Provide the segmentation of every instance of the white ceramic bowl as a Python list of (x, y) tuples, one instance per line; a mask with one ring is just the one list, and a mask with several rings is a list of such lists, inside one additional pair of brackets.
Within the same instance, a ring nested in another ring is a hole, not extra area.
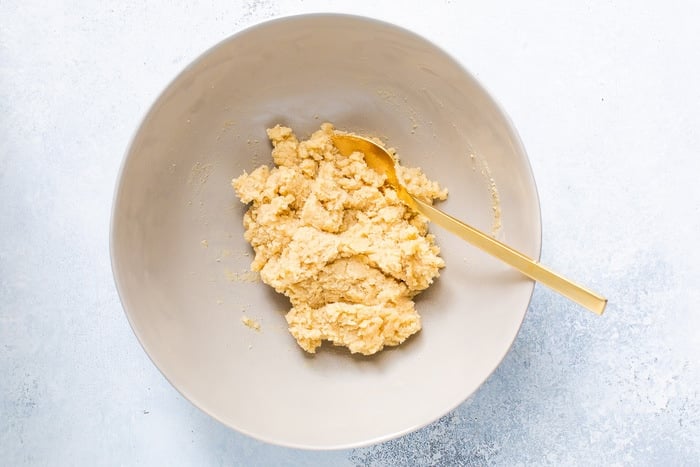
[[(344, 448), (382, 441), (412, 431), (442, 416), (469, 397), (504, 359), (518, 331), (534, 288), (532, 282), (446, 232), (433, 228), (447, 265), (438, 281), (416, 301), (423, 320), (423, 330), (403, 344), (367, 359), (325, 344), (315, 356), (304, 354), (286, 330), (287, 301), (261, 282), (249, 280), (250, 250), (243, 238), (242, 215), (246, 207), (236, 199), (229, 181), (243, 171), (271, 161), (265, 129), (277, 123), (289, 125), (303, 138), (328, 120), (341, 129), (379, 136), (397, 149), (406, 165), (419, 166), (451, 191), (443, 210), (488, 231), (494, 224), (492, 178), (499, 192), (502, 226), (499, 237), (532, 257), (540, 257), (539, 204), (529, 163), (515, 131), (505, 115), (473, 77), (443, 51), (409, 31), (381, 22), (352, 16), (323, 14), (291, 17), (263, 23), (239, 33), (210, 49), (180, 74), (158, 98), (135, 135), (125, 159), (116, 191), (112, 221), (111, 248), (114, 276), (128, 319), (148, 355), (171, 383), (196, 406), (228, 426), (264, 441), (289, 446), (319, 449)], [(262, 323), (258, 333), (240, 323), (244, 314)]]

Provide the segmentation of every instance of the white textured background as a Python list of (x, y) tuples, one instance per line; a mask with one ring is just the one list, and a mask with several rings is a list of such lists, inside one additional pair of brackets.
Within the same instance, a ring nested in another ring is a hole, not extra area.
[[(355, 1), (96, 2), (0, 1), (0, 465), (700, 465), (700, 256), (696, 241), (700, 233), (700, 3), (693, 1), (464, 1), (407, 2)], [(231, 431), (200, 412), (170, 387), (139, 346), (123, 314), (111, 277), (108, 252), (108, 226), (114, 184), (123, 153), (142, 116), (165, 85), (200, 52), (246, 26), (281, 15), (322, 11), (355, 13), (386, 20), (415, 31), (445, 48), (482, 81), (511, 116), (529, 152), (541, 198), (543, 225), (543, 261), (610, 297), (607, 314), (599, 319), (538, 286), (521, 332), (503, 364), (477, 393), (448, 416), (418, 432), (378, 446), (350, 451), (315, 453), (270, 446)]]

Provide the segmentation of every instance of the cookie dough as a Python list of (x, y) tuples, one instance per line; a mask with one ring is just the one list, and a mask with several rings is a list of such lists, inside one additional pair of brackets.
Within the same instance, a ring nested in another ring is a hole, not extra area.
[[(261, 280), (289, 298), (292, 306), (286, 316), (290, 332), (304, 350), (313, 354), (325, 339), (354, 353), (372, 355), (387, 346), (396, 346), (421, 329), (421, 322), (412, 299), (433, 282), (444, 265), (433, 235), (428, 233), (426, 219), (403, 204), (393, 189), (384, 183), (384, 177), (365, 165), (363, 154), (358, 152), (348, 157), (341, 155), (332, 143), (333, 125), (326, 123), (306, 141), (299, 141), (291, 129), (278, 125), (266, 131), (273, 145), (272, 156), (276, 167), (262, 166), (233, 180), (232, 185), (241, 202), (251, 204), (244, 216), (245, 237), (256, 253), (250, 269), (260, 272)], [(426, 177), (420, 169), (397, 166), (398, 177), (413, 195), (428, 203), (446, 198), (448, 192)]]

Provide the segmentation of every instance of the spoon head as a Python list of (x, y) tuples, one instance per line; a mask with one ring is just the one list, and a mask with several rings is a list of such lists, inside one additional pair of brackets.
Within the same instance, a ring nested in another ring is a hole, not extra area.
[(348, 156), (355, 152), (360, 152), (364, 154), (364, 159), (368, 166), (378, 173), (386, 176), (386, 181), (390, 186), (396, 190), (398, 196), (401, 200), (412, 208), (416, 209), (415, 201), (405, 188), (398, 180), (395, 168), (396, 161), (393, 157), (385, 148), (369, 139), (355, 135), (335, 132), (333, 138), (333, 142), (343, 156)]
[(399, 185), (395, 169), (395, 161), (391, 154), (381, 146), (366, 138), (359, 136), (349, 134), (335, 133), (333, 137), (333, 141), (335, 145), (344, 156), (349, 156), (355, 152), (360, 152), (364, 154), (365, 160), (368, 166), (380, 174), (386, 175), (388, 183), (394, 187)]

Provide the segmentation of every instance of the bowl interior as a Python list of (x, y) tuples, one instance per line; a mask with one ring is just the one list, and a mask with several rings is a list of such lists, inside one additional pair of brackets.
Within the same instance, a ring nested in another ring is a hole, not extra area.
[[(248, 29), (215, 46), (181, 73), (156, 101), (132, 141), (118, 184), (113, 214), (111, 247), (115, 280), (129, 320), (144, 349), (170, 382), (198, 407), (232, 428), (272, 443), (307, 448), (338, 448), (367, 444), (400, 435), (437, 419), (471, 395), (499, 364), (515, 338), (530, 299), (534, 283), (449, 234), (433, 227), (447, 265), (434, 285), (416, 299), (424, 329), (401, 346), (369, 358), (353, 356), (326, 343), (315, 356), (305, 354), (288, 334), (284, 317), (289, 302), (247, 272), (253, 254), (243, 238), (242, 216), (246, 207), (237, 200), (230, 186), (230, 179), (271, 159), (265, 129), (277, 123), (290, 125), (302, 139), (328, 120), (341, 129), (378, 136), (396, 148), (406, 165), (419, 166), (451, 191), (444, 210), (489, 232), (494, 222), (492, 180), (499, 191), (502, 227), (498, 237), (536, 258), (540, 248), (539, 206), (530, 167), (514, 129), (486, 92), (458, 63), (424, 39), (402, 29), (378, 21), (343, 15), (310, 15), (276, 20)], [(244, 314), (261, 323), (260, 333), (241, 324)]]

